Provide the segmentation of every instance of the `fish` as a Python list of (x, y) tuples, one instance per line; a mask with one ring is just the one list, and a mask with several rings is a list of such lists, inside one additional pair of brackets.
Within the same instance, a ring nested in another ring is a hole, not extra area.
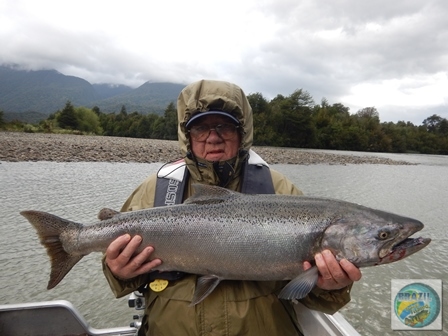
[(409, 326), (413, 327), (417, 324), (419, 323), (423, 323), (428, 317), (430, 315), (430, 311), (429, 306), (425, 306), (421, 308), (420, 309), (419, 307), (420, 311), (416, 313), (407, 315), (404, 322), (404, 323)]
[[(280, 299), (297, 300), (306, 296), (317, 285), (318, 271), (314, 262), (314, 254), (330, 249), (338, 261), (345, 258), (358, 267), (376, 266), (401, 260), (421, 250), (431, 242), (429, 238), (409, 238), (425, 226), (418, 220), (336, 199), (300, 196), (268, 194), (244, 194), (215, 186), (195, 184), (193, 195), (181, 204), (127, 212), (118, 212), (111, 209), (103, 209), (99, 215), (100, 221), (86, 226), (45, 212), (30, 210), (20, 212), (34, 227), (51, 260), (51, 271), (47, 289), (54, 288), (83, 257), (93, 252), (105, 252), (110, 243), (122, 234), (140, 235), (142, 239), (138, 252), (149, 245), (154, 247), (152, 258), (161, 258), (162, 264), (154, 269), (161, 272), (178, 271), (198, 275), (191, 306), (201, 302), (224, 280), (289, 281), (279, 294)], [(306, 260), (314, 265), (305, 272), (302, 266)]]

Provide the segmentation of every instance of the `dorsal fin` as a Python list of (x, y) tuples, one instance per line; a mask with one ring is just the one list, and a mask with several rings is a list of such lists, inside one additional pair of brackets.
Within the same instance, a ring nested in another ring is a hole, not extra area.
[(109, 208), (102, 208), (98, 214), (98, 219), (102, 220), (101, 221), (110, 219), (114, 217), (116, 215), (120, 213), (120, 212), (117, 211)]
[(193, 195), (186, 200), (183, 204), (206, 204), (221, 203), (234, 198), (240, 197), (241, 194), (237, 192), (224, 188), (220, 187), (201, 184), (192, 184), (194, 190)]

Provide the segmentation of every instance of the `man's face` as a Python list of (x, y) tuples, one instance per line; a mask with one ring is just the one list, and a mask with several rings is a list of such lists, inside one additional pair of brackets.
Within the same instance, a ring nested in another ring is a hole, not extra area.
[[(191, 150), (196, 157), (204, 159), (208, 161), (224, 161), (233, 158), (237, 155), (241, 140), (240, 132), (236, 129), (234, 134), (228, 139), (223, 139), (216, 130), (209, 130), (214, 128), (218, 125), (234, 125), (231, 120), (232, 119), (219, 115), (210, 115), (199, 118), (191, 127), (190, 132)], [(200, 141), (196, 140), (192, 133), (194, 128), (200, 126), (208, 127), (207, 133), (209, 132), (205, 139)]]

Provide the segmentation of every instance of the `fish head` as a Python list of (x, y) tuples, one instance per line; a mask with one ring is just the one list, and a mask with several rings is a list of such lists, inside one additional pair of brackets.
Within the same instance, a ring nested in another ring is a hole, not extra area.
[(394, 262), (402, 259), (420, 250), (429, 244), (430, 238), (408, 238), (413, 234), (423, 229), (424, 225), (418, 220), (381, 211), (362, 207), (359, 211), (355, 211), (344, 216), (337, 218), (325, 231), (321, 241), (321, 249), (330, 249), (339, 261), (344, 258), (359, 267), (372, 266)]

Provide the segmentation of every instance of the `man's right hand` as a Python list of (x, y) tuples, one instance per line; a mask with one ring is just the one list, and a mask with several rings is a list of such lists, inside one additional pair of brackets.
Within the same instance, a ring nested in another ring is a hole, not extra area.
[(119, 237), (112, 242), (111, 242), (106, 251), (105, 258), (105, 262), (114, 276), (120, 279), (126, 280), (151, 271), (163, 262), (159, 259), (150, 260), (150, 257), (154, 250), (154, 247), (148, 246), (139, 253), (135, 254), (141, 243), (142, 239), (139, 235), (132, 237), (128, 234)]

